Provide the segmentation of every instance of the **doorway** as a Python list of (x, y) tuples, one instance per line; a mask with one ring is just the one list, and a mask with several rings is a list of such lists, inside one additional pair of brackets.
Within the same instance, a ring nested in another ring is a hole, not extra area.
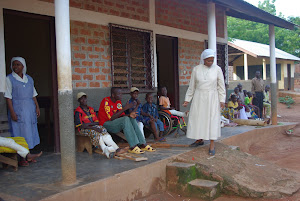
[(156, 35), (157, 59), (157, 73), (158, 86), (159, 88), (164, 86), (167, 87), (168, 92), (168, 96), (170, 100), (172, 107), (175, 107), (178, 111), (179, 109), (179, 86), (178, 63), (178, 38), (160, 35)]
[(41, 111), (41, 115), (38, 119), (38, 127), (41, 143), (34, 148), (37, 152), (40, 150), (54, 152), (59, 152), (59, 141), (57, 95), (57, 73), (56, 68), (55, 35), (54, 17), (40, 15), (4, 9), (4, 28), (5, 48), (6, 70), (7, 74), (11, 74), (10, 64), (11, 58), (17, 56), (23, 57), (26, 61), (27, 69), (26, 73), (32, 77), (38, 94), (37, 98)]

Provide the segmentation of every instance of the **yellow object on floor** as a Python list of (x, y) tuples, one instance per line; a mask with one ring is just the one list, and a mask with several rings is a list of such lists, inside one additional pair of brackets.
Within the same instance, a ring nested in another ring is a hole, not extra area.
[[(17, 144), (18, 144), (29, 150), (28, 144), (27, 143), (24, 137), (6, 137), (9, 138), (13, 139)], [(6, 147), (4, 147), (0, 146), (0, 153), (17, 153), (17, 151), (13, 149)]]

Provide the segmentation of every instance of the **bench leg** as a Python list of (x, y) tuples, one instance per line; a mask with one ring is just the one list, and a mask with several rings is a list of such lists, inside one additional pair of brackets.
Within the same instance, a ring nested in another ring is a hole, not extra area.
[(84, 150), (85, 148), (90, 155), (92, 154), (92, 145), (89, 137), (87, 136), (78, 136), (77, 134), (76, 138), (77, 142), (77, 151), (79, 152), (83, 152)]

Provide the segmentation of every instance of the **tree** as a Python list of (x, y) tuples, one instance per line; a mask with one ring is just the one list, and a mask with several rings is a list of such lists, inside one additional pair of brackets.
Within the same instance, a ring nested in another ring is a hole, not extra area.
[[(256, 42), (265, 44), (269, 44), (269, 30), (268, 25), (260, 23), (239, 19), (231, 17), (228, 17), (227, 23), (228, 27), (228, 36), (230, 41), (233, 38)], [(277, 27), (275, 27), (275, 42), (277, 48), (299, 57), (300, 57), (300, 30), (298, 26), (293, 30), (289, 30)], [(271, 14), (276, 15), (275, 0), (269, 1), (271, 0), (264, 0), (263, 2), (259, 2), (258, 7), (259, 8)], [(291, 17), (285, 18), (280, 12), (278, 16), (284, 19), (300, 26), (300, 17)]]

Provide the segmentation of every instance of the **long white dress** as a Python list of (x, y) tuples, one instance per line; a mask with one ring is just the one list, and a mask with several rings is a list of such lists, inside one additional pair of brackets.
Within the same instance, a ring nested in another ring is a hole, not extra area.
[(221, 136), (220, 115), (220, 102), (225, 102), (225, 96), (226, 98), (224, 79), (222, 71), (220, 67), (214, 64), (210, 67), (201, 64), (193, 68), (190, 82), (189, 87), (186, 94), (185, 101), (189, 102), (193, 99), (190, 110), (187, 132), (187, 137), (192, 139), (217, 140)]

